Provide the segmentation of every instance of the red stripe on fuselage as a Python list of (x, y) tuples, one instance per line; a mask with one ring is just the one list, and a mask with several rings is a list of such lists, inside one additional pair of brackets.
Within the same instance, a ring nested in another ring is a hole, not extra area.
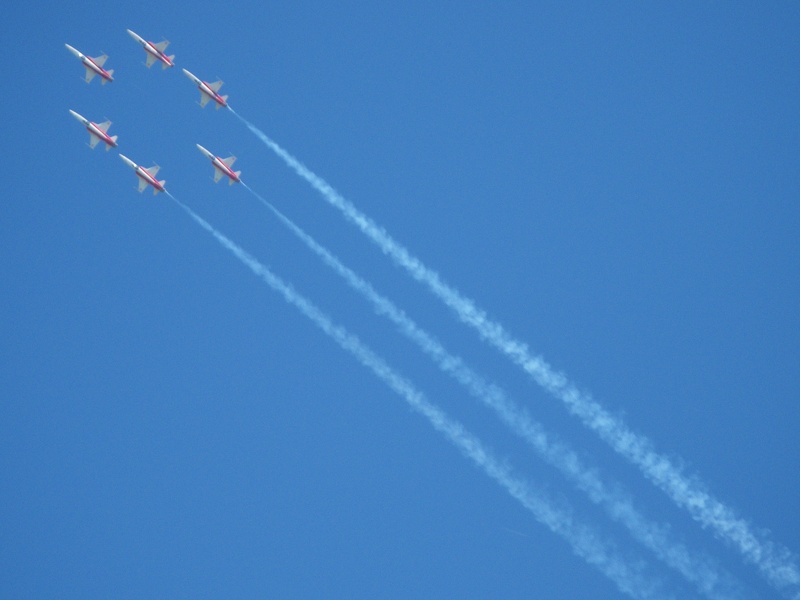
[(238, 182), (238, 178), (233, 170), (229, 167), (223, 163), (219, 157), (215, 157), (212, 160), (212, 164), (223, 173), (231, 179)]
[(209, 84), (203, 81), (201, 83), (200, 90), (216, 102), (222, 106), (227, 106), (226, 102), (219, 94), (215, 92), (210, 88)]
[(140, 178), (144, 180), (153, 187), (160, 191), (164, 190), (163, 186), (153, 177), (142, 168), (138, 166), (136, 172)]
[(84, 55), (85, 60), (84, 64), (90, 63), (89, 65), (94, 71), (105, 79), (112, 80), (112, 78), (106, 70), (99, 66), (89, 57)]
[(144, 46), (147, 52), (151, 54), (161, 61), (170, 66), (173, 66), (173, 64), (166, 55), (158, 50), (151, 42), (147, 41)]
[(94, 123), (90, 121), (90, 126), (87, 128), (91, 134), (99, 138), (107, 144), (111, 146), (116, 147), (117, 145), (111, 138), (108, 134), (99, 129), (99, 127)]

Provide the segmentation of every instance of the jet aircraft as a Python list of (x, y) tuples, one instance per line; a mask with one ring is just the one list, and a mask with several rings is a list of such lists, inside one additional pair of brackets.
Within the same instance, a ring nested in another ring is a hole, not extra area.
[(87, 56), (68, 44), (65, 44), (66, 48), (82, 62), (86, 70), (86, 74), (85, 81), (89, 84), (96, 75), (100, 75), (102, 85), (113, 80), (113, 69), (107, 70), (102, 68), (108, 57), (104, 54), (98, 57), (92, 58)]
[(129, 166), (133, 169), (139, 178), (138, 187), (140, 194), (148, 185), (152, 186), (154, 195), (160, 192), (166, 191), (164, 186), (167, 181), (163, 180), (160, 181), (156, 179), (156, 175), (160, 168), (157, 164), (149, 168), (144, 168), (138, 165), (123, 155), (119, 154), (120, 158)]
[(153, 43), (145, 40), (128, 28), (127, 31), (132, 38), (142, 45), (145, 50), (147, 55), (146, 64), (148, 68), (152, 66), (156, 60), (161, 61), (163, 69), (174, 66), (174, 55), (167, 56), (164, 52), (169, 44), (167, 40), (157, 43)]
[(223, 159), (213, 154), (197, 143), (197, 148), (208, 158), (210, 159), (215, 170), (214, 177), (215, 184), (219, 182), (223, 175), (229, 177), (229, 186), (240, 181), (240, 177), (241, 171), (233, 171), (231, 167), (237, 158), (234, 156)]
[(92, 122), (82, 116), (73, 110), (69, 110), (70, 114), (76, 118), (89, 131), (90, 137), (89, 145), (93, 150), (100, 141), (104, 142), (106, 151), (113, 147), (117, 146), (117, 136), (109, 136), (107, 132), (111, 124), (111, 120), (99, 124)]
[(209, 100), (214, 100), (216, 103), (216, 108), (227, 107), (227, 95), (221, 96), (217, 93), (223, 84), (222, 80), (211, 83), (204, 82), (185, 69), (183, 69), (184, 74), (197, 85), (201, 93), (200, 102), (201, 107), (205, 107)]

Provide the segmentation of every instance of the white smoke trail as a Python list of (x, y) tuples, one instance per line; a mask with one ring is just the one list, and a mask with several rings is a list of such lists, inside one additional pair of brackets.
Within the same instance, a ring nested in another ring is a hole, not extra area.
[(696, 555), (681, 544), (671, 539), (667, 527), (654, 524), (638, 512), (627, 497), (608, 488), (595, 471), (584, 465), (578, 455), (564, 444), (552, 438), (541, 425), (513, 403), (500, 388), (486, 381), (465, 364), (462, 359), (448, 352), (441, 343), (421, 328), (390, 300), (376, 291), (371, 284), (359, 276), (259, 194), (243, 183), (244, 187), (272, 212), (278, 219), (327, 265), (373, 305), (377, 313), (385, 315), (444, 372), (450, 375), (469, 391), (471, 395), (495, 411), (503, 422), (531, 445), (542, 458), (558, 469), (596, 504), (601, 505), (612, 518), (625, 526), (636, 540), (653, 552), (661, 560), (679, 572), (709, 598), (730, 598), (738, 595), (737, 584), (706, 557)]
[(676, 505), (685, 509), (699, 523), (738, 550), (745, 561), (755, 565), (769, 583), (789, 597), (800, 599), (800, 570), (796, 556), (788, 549), (770, 540), (767, 532), (756, 533), (747, 521), (737, 515), (733, 509), (714, 497), (696, 477), (687, 475), (667, 457), (658, 453), (648, 438), (631, 430), (623, 421), (606, 410), (588, 394), (581, 391), (562, 374), (555, 371), (541, 357), (533, 355), (526, 344), (513, 338), (503, 327), (456, 290), (443, 282), (438, 274), (427, 267), (380, 227), (339, 194), (327, 183), (247, 120), (234, 112), (238, 119), (292, 169), (322, 194), (323, 198), (352, 222), (388, 256), (455, 312), (459, 319), (476, 330), (479, 336), (496, 348), (524, 370), (542, 387), (565, 404), (569, 411), (595, 432), (619, 454), (638, 467), (645, 477), (668, 495)]
[(468, 458), (499, 484), (533, 514), (538, 521), (566, 540), (576, 554), (595, 567), (616, 584), (619, 590), (633, 598), (650, 599), (665, 597), (661, 584), (647, 575), (641, 561), (632, 562), (622, 557), (611, 542), (601, 540), (593, 530), (577, 521), (570, 511), (561, 508), (539, 491), (513, 474), (510, 468), (494, 457), (488, 449), (459, 423), (451, 419), (440, 409), (431, 403), (408, 381), (400, 375), (355, 336), (340, 326), (336, 325), (318, 308), (275, 275), (266, 267), (169, 193), (172, 199), (197, 223), (288, 302), (299, 310), (342, 348), (350, 353), (364, 366), (368, 368), (415, 410), (424, 416), (438, 432), (442, 434)]

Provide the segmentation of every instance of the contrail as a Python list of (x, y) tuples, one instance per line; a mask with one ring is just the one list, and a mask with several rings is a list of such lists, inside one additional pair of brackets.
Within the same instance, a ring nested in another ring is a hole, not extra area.
[(641, 561), (630, 561), (622, 557), (612, 543), (601, 539), (592, 529), (576, 520), (572, 513), (546, 498), (544, 493), (514, 475), (509, 467), (500, 461), (475, 437), (464, 429), (460, 423), (451, 419), (440, 409), (431, 403), (408, 381), (400, 375), (355, 336), (340, 326), (336, 325), (318, 308), (275, 275), (266, 267), (169, 193), (167, 194), (198, 224), (289, 303), (299, 310), (342, 348), (350, 353), (426, 419), (467, 457), (500, 485), (534, 515), (537, 520), (567, 541), (576, 554), (595, 567), (616, 584), (619, 590), (634, 598), (651, 599), (666, 597), (660, 583), (645, 574), (645, 568)]
[(530, 444), (543, 459), (561, 471), (577, 488), (586, 493), (592, 502), (602, 506), (611, 517), (625, 526), (636, 540), (653, 552), (662, 561), (679, 572), (709, 598), (730, 598), (739, 594), (731, 576), (722, 572), (708, 559), (694, 554), (681, 544), (670, 539), (668, 528), (649, 521), (634, 508), (629, 498), (608, 488), (595, 471), (584, 465), (578, 455), (561, 442), (551, 438), (544, 427), (515, 405), (499, 387), (486, 381), (465, 364), (463, 360), (447, 351), (441, 343), (421, 328), (390, 300), (376, 291), (371, 284), (359, 276), (269, 202), (243, 182), (244, 187), (272, 212), (282, 223), (327, 265), (372, 304), (378, 314), (383, 314), (395, 324), (399, 331), (415, 343), (441, 370), (454, 378), (482, 403), (494, 410), (501, 420), (517, 434)]
[(715, 498), (698, 478), (684, 474), (681, 468), (667, 457), (658, 453), (648, 438), (631, 430), (619, 417), (613, 415), (586, 393), (581, 391), (562, 374), (557, 372), (541, 357), (533, 355), (525, 343), (515, 339), (497, 322), (490, 319), (487, 313), (442, 280), (438, 274), (426, 266), (379, 226), (338, 193), (327, 183), (247, 120), (234, 112), (243, 124), (291, 168), (321, 193), (324, 199), (352, 222), (388, 256), (455, 312), (459, 319), (476, 330), (480, 337), (495, 347), (531, 376), (539, 385), (561, 401), (569, 411), (595, 432), (619, 454), (638, 467), (645, 477), (668, 495), (676, 505), (685, 509), (700, 524), (737, 549), (745, 560), (755, 566), (769, 583), (789, 597), (800, 599), (800, 570), (796, 556), (787, 548), (770, 540), (768, 533), (754, 532), (750, 525), (731, 508)]

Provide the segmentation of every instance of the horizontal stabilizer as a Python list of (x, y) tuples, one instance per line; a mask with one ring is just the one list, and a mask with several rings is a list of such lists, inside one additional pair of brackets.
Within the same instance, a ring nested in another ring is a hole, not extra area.
[[(229, 179), (229, 185), (233, 185), (236, 181), (237, 180), (231, 179)], [(237, 179), (240, 177), (241, 171), (236, 171), (234, 174), (236, 175)]]
[[(117, 143), (117, 137), (119, 137), (115, 135), (110, 137), (111, 141), (115, 144)], [(112, 147), (110, 144), (106, 144), (106, 151), (107, 151)]]

